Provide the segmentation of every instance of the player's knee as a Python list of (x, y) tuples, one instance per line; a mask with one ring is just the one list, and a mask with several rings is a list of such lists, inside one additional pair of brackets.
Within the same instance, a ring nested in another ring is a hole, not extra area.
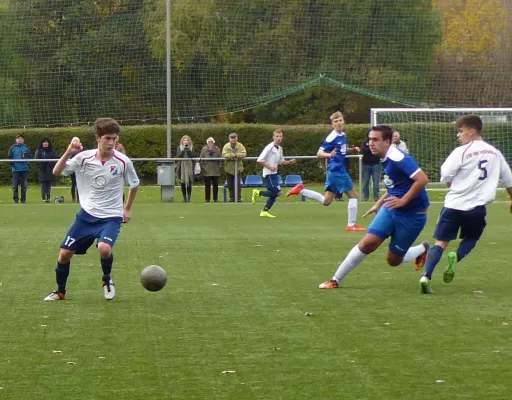
[(59, 263), (64, 264), (68, 263), (71, 259), (74, 253), (74, 251), (66, 249), (61, 249), (59, 255), (58, 259)]
[(98, 243), (98, 249), (101, 258), (105, 259), (109, 258), (112, 252), (112, 247), (108, 244), (103, 242), (99, 242), (101, 243)]
[(399, 266), (403, 261), (403, 259), (404, 258), (393, 255), (388, 255), (387, 260), (388, 265), (394, 267)]

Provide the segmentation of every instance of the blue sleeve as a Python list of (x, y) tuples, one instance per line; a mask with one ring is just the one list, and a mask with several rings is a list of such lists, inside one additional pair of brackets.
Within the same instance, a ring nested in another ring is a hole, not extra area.
[(397, 166), (409, 177), (415, 173), (420, 167), (412, 157), (404, 157), (401, 161), (397, 163)]
[(324, 141), (320, 147), (319, 150), (329, 153), (335, 148), (335, 146), (333, 142), (330, 142)]

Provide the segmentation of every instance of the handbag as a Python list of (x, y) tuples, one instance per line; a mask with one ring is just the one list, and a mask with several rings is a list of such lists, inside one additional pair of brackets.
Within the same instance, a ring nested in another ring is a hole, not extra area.
[(197, 160), (194, 165), (194, 175), (200, 175), (201, 173), (201, 166), (199, 162)]

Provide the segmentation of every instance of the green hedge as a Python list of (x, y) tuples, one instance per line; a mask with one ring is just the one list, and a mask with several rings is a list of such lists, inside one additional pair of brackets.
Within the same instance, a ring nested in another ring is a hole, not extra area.
[[(438, 181), (440, 165), (457, 144), (454, 125), (450, 123), (406, 123), (393, 126), (400, 131), (408, 146), (411, 153), (433, 181)], [(180, 138), (184, 135), (189, 135), (194, 143), (194, 147), (198, 154), (209, 136), (214, 137), (220, 149), (228, 140), (229, 132), (238, 132), (239, 140), (246, 148), (249, 156), (256, 156), (271, 140), (275, 125), (244, 124), (184, 124), (172, 127), (172, 151), (174, 156)], [(15, 141), (15, 137), (19, 132), (24, 134), (26, 143), (34, 153), (41, 139), (46, 136), (52, 139), (58, 155), (62, 153), (74, 135), (80, 137), (85, 148), (95, 148), (96, 144), (93, 127), (71, 127), (61, 128), (0, 130), (0, 148), (6, 158), (8, 149)], [(125, 145), (128, 155), (133, 158), (153, 158), (166, 156), (166, 133), (165, 126), (150, 125), (122, 126), (121, 142)], [(283, 149), (286, 155), (315, 155), (319, 146), (331, 129), (329, 125), (280, 126), (284, 131)], [(300, 173), (305, 181), (320, 182), (324, 180), (324, 163), (318, 160), (303, 160), (294, 165), (281, 167), (281, 175)], [(512, 132), (512, 123), (486, 125), (485, 138), (498, 147), (508, 156), (512, 154), (509, 142)], [(136, 162), (136, 168), (142, 181), (146, 183), (154, 183), (156, 179), (156, 164), (148, 162)], [(360, 144), (367, 133), (368, 125), (346, 125), (349, 145)], [(11, 181), (10, 165), (1, 162), (0, 167), (0, 181), (5, 184)], [(246, 174), (260, 173), (261, 169), (253, 162), (247, 162)], [(32, 164), (30, 179), (34, 183), (37, 178), (37, 166)], [(357, 174), (357, 163), (351, 162), (351, 174)]]

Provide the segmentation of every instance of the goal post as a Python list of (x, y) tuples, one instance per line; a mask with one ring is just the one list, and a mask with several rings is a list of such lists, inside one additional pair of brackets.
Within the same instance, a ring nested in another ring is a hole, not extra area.
[(456, 120), (463, 115), (472, 114), (478, 115), (484, 123), (483, 136), (484, 140), (501, 150), (510, 165), (512, 161), (512, 108), (375, 108), (370, 110), (370, 119), (372, 126), (382, 124), (388, 124), (400, 133), (401, 139), (406, 143), (410, 153), (416, 160), (429, 177), (432, 182), (440, 182), (440, 167), (451, 151), (459, 145), (457, 141), (455, 125)]

